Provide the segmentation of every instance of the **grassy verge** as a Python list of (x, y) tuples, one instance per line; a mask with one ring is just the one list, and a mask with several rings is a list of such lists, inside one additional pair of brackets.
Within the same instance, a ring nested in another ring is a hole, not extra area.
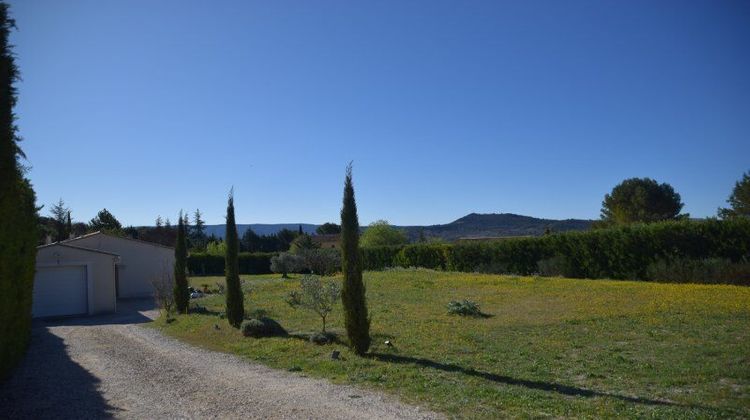
[[(234, 353), (269, 366), (387, 391), (410, 403), (421, 404), (457, 417), (535, 416), (718, 417), (750, 417), (750, 288), (723, 286), (519, 277), (403, 270), (365, 273), (374, 339), (371, 358), (358, 358), (339, 344), (317, 346), (298, 338), (247, 339), (213, 313), (179, 316), (174, 323), (155, 322), (154, 326), (173, 336), (199, 346)], [(311, 332), (319, 328), (319, 319), (308, 312), (291, 309), (284, 301), (285, 294), (297, 287), (297, 279), (282, 280), (275, 276), (242, 276), (252, 287), (245, 308), (265, 310), (291, 332)], [(446, 305), (450, 300), (466, 299), (477, 301), (489, 318), (468, 318), (446, 315)], [(198, 299), (200, 304), (215, 312), (223, 311), (223, 295)], [(340, 304), (329, 318), (330, 329), (343, 334)], [(193, 287), (206, 283), (212, 286), (222, 278), (191, 278)], [(343, 360), (331, 360), (330, 352), (341, 349)], [(383, 341), (392, 340), (394, 347), (386, 347)]]

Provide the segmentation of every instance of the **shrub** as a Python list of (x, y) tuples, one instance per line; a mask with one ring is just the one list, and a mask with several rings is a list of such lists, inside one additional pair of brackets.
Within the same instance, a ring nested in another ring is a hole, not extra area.
[(479, 317), (483, 315), (478, 304), (476, 302), (469, 300), (464, 300), (462, 301), (452, 301), (448, 303), (447, 308), (448, 314), (455, 315), (468, 316), (475, 317)]
[(319, 345), (324, 345), (332, 343), (335, 339), (335, 335), (331, 333), (319, 332), (311, 335), (309, 339), (311, 343)]
[(244, 337), (252, 337), (256, 338), (278, 336), (283, 336), (287, 334), (283, 327), (277, 322), (270, 318), (264, 317), (260, 319), (251, 319), (242, 321), (240, 325), (240, 329)]
[(299, 251), (298, 255), (302, 258), (304, 268), (315, 274), (327, 276), (332, 275), (341, 270), (341, 255), (339, 249), (306, 249)]
[(319, 277), (312, 275), (304, 275), (300, 281), (300, 290), (290, 292), (287, 297), (287, 303), (294, 308), (302, 307), (315, 313), (322, 319), (322, 333), (326, 333), (326, 319), (339, 299), (341, 294), (341, 285), (336, 281), (332, 280), (322, 281)]
[(206, 249), (206, 254), (214, 256), (224, 257), (226, 253), (227, 244), (222, 241), (212, 241), (207, 244)]
[(298, 272), (304, 268), (304, 259), (300, 256), (285, 252), (271, 257), (270, 266), (271, 271), (282, 274), (282, 278), (287, 278), (289, 273)]
[(155, 302), (160, 309), (164, 311), (167, 318), (171, 317), (172, 313), (176, 310), (176, 305), (174, 295), (174, 288), (175, 282), (172, 273), (164, 266), (160, 274), (151, 279), (151, 283), (154, 289), (154, 296)]

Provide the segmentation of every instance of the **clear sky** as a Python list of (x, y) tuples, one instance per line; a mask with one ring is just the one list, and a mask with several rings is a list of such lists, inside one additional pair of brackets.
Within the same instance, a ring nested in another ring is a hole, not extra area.
[(104, 206), (125, 224), (151, 224), (158, 214), (175, 220), (178, 210), (201, 208), (208, 223), (223, 223), (227, 192), (234, 185), (238, 223), (319, 222), (338, 221), (345, 165), (354, 160), (354, 178), (361, 224), (382, 218), (399, 225), (447, 223), (470, 212), (510, 212), (546, 218), (597, 218), (604, 194), (625, 177), (649, 177), (672, 184), (682, 196), (686, 211), (697, 217), (714, 215), (744, 171), (750, 170), (750, 1), (733, 1), (369, 1), (104, 1), (10, 0), (19, 30), (13, 36), (22, 77), (17, 115), (32, 180), (44, 213), (61, 196), (73, 210), (73, 218), (85, 222)]

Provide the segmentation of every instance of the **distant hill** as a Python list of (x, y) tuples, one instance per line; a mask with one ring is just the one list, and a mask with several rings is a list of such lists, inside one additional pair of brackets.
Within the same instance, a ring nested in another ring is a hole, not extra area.
[(551, 219), (543, 219), (509, 213), (493, 214), (482, 214), (472, 213), (448, 224), (425, 226), (402, 226), (410, 240), (418, 240), (421, 231), (426, 238), (438, 238), (451, 241), (463, 238), (484, 238), (518, 236), (538, 236), (543, 234), (547, 228), (554, 232), (561, 232), (575, 230), (585, 230), (591, 228), (592, 220), (572, 219), (559, 220)]
[[(438, 238), (451, 241), (463, 238), (483, 238), (517, 236), (538, 236), (543, 234), (548, 227), (554, 232), (590, 229), (592, 220), (572, 219), (559, 220), (551, 219), (543, 219), (507, 213), (497, 214), (482, 214), (472, 213), (447, 224), (423, 226), (396, 226), (405, 231), (410, 241), (417, 241), (421, 231), (426, 238)], [(300, 225), (305, 233), (314, 233), (318, 225), (302, 223), (303, 224), (237, 224), (240, 238), (249, 227), (259, 235), (266, 235), (276, 233), (284, 228), (297, 231)], [(223, 239), (225, 231), (225, 225), (206, 225), (207, 236), (213, 234)]]

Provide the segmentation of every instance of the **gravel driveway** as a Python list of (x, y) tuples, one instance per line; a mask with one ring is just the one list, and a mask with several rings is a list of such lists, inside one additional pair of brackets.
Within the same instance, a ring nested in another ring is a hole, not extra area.
[(118, 303), (118, 314), (100, 317), (70, 319), (53, 323), (36, 322), (32, 334), (32, 342), (27, 356), (9, 379), (0, 385), (0, 417), (13, 418), (203, 418), (207, 417), (230, 418), (434, 418), (440, 415), (419, 408), (399, 403), (394, 398), (348, 386), (334, 385), (322, 380), (312, 379), (251, 363), (230, 355), (200, 349), (164, 336), (157, 331), (136, 325), (149, 320), (155, 313), (142, 301)]

